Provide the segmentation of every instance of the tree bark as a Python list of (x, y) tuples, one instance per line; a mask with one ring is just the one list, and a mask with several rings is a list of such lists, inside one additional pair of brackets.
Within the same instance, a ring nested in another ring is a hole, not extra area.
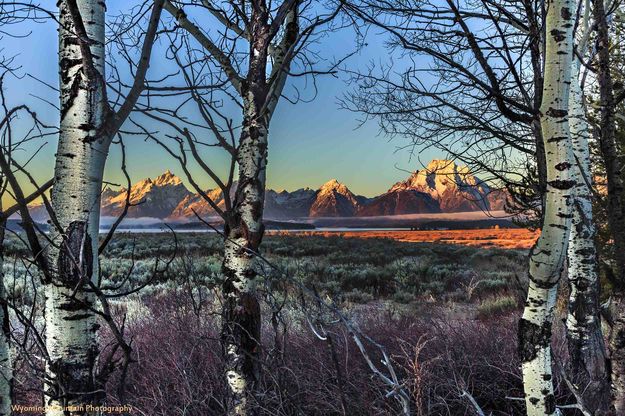
[(568, 120), (568, 108), (572, 52), (574, 5), (571, 0), (550, 0), (547, 5), (544, 86), (540, 114), (547, 168), (547, 184), (545, 208), (541, 235), (530, 255), (528, 295), (523, 315), (519, 323), (519, 352), (521, 357), (527, 414), (531, 416), (555, 414), (556, 406), (553, 390), (551, 359), (551, 342), (553, 314), (557, 292), (557, 285), (565, 260), (572, 215), (572, 188), (576, 185), (571, 175), (573, 162)]
[[(0, 220), (0, 321), (2, 325), (2, 331), (0, 334), (0, 416), (10, 416), (13, 394), (13, 371), (12, 362), (10, 354), (10, 326), (7, 301), (6, 297), (4, 275), (3, 269), (4, 263), (4, 242), (6, 222), (4, 215)], [(2, 203), (0, 200), (0, 212)]]
[[(61, 118), (59, 140), (54, 174), (55, 182), (51, 194), (52, 208), (60, 229), (53, 230), (55, 240), (59, 245), (49, 250), (50, 264), (57, 268), (51, 279), (45, 282), (46, 344), (49, 356), (46, 371), (50, 382), (46, 389), (47, 416), (58, 415), (81, 415), (95, 413), (84, 410), (85, 405), (100, 405), (104, 399), (104, 390), (96, 378), (95, 367), (98, 351), (96, 335), (98, 324), (94, 311), (95, 297), (90, 288), (90, 282), (96, 283), (98, 276), (98, 244), (100, 196), (104, 167), (111, 139), (102, 135), (105, 108), (104, 75), (104, 36), (105, 2), (93, 0), (64, 0), (59, 3), (59, 49)], [(75, 22), (84, 25), (85, 39), (80, 38), (81, 29), (76, 27)]]
[(569, 355), (571, 359), (570, 368), (573, 383), (577, 387), (587, 409), (597, 415), (605, 414), (609, 410), (610, 394), (610, 381), (605, 344), (601, 327), (600, 304), (600, 286), (595, 239), (595, 229), (592, 210), (591, 165), (589, 148), (590, 130), (583, 104), (583, 96), (579, 81), (580, 61), (574, 57), (571, 72), (571, 87), (569, 101), (570, 129), (575, 165), (571, 172), (576, 182), (572, 224), (568, 250), (568, 275), (570, 291), (568, 314), (566, 324)]
[(538, 178), (537, 189), (541, 197), (541, 212), (544, 212), (545, 208), (545, 198), (547, 186), (547, 174), (546, 157), (542, 130), (540, 127), (540, 121), (537, 121), (538, 126), (533, 128), (533, 134), (536, 141), (536, 155), (535, 153)]
[(261, 331), (261, 312), (255, 286), (256, 273), (254, 260), (264, 234), (263, 215), (265, 192), (269, 124), (283, 90), (287, 78), (291, 60), (291, 47), (295, 44), (299, 30), (296, 3), (287, 13), (285, 20), (285, 32), (277, 48), (269, 80), (266, 79), (268, 56), (268, 38), (267, 11), (261, 9), (253, 13), (251, 25), (250, 62), (247, 77), (241, 84), (241, 94), (243, 101), (243, 117), (242, 130), (237, 155), (239, 173), (233, 208), (225, 214), (225, 250), (222, 268), (224, 276), (223, 292), (224, 296), (222, 338), (222, 346), (225, 356), (225, 369), (227, 385), (226, 406), (229, 415), (255, 415), (257, 411), (255, 392), (260, 373)]
[(613, 92), (613, 82), (610, 70), (609, 31), (603, 0), (593, 0), (593, 16), (596, 27), (597, 78), (599, 87), (600, 110), (599, 131), (599, 146), (605, 166), (607, 183), (607, 200), (608, 222), (614, 244), (613, 249), (613, 254), (616, 266), (616, 282), (622, 292), (625, 287), (625, 205), (624, 200), (625, 184), (623, 180), (623, 166), (619, 158), (616, 142), (615, 110)]
[(243, 125), (237, 155), (239, 173), (233, 208), (226, 213), (225, 228), (226, 241), (222, 268), (224, 276), (223, 293), (224, 297), (222, 339), (222, 346), (225, 356), (225, 372), (227, 385), (226, 406), (229, 415), (256, 415), (255, 390), (260, 372), (261, 326), (260, 307), (255, 286), (255, 256), (264, 234), (264, 227), (262, 221), (265, 191), (269, 117), (264, 110), (268, 95), (268, 88), (265, 75), (266, 71), (267, 53), (265, 16), (256, 14), (253, 23), (253, 40), (250, 44), (250, 66), (247, 79), (243, 82), (241, 94), (243, 98)]
[(624, 198), (625, 186), (623, 179), (623, 165), (619, 158), (619, 153), (616, 140), (615, 109), (613, 91), (613, 82), (610, 69), (609, 31), (604, 2), (600, 0), (593, 0), (593, 16), (596, 27), (595, 35), (597, 63), (597, 79), (599, 87), (600, 110), (599, 131), (599, 147), (605, 165), (607, 184), (607, 211), (608, 223), (613, 244), (613, 256), (616, 272), (611, 281), (613, 286), (612, 305), (613, 318), (612, 318), (608, 345), (611, 363), (613, 404), (615, 412), (619, 414), (625, 414), (625, 202)]
[(261, 331), (260, 308), (255, 286), (256, 272), (254, 266), (255, 255), (260, 245), (264, 232), (262, 220), (265, 188), (265, 170), (267, 158), (267, 128), (264, 120), (258, 118), (255, 112), (256, 104), (252, 100), (246, 103), (246, 113), (238, 156), (239, 170), (239, 180), (235, 198), (235, 204), (227, 219), (225, 233), (226, 237), (224, 259), (222, 268), (224, 276), (223, 292), (224, 296), (222, 342), (226, 361), (225, 366), (228, 391), (226, 407), (229, 415), (248, 415), (255, 414), (255, 400), (254, 393), (260, 371), (260, 337)]
[(611, 369), (612, 391), (612, 403), (614, 414), (625, 414), (625, 296), (619, 294), (611, 299), (610, 311), (612, 318), (610, 324), (611, 324), (608, 342), (608, 346)]

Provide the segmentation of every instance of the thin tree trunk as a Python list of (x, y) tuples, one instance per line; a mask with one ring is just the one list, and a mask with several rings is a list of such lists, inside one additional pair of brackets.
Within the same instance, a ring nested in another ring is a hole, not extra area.
[[(2, 325), (2, 331), (0, 334), (0, 416), (7, 416), (11, 415), (11, 410), (13, 391), (13, 373), (12, 362), (10, 354), (10, 327), (3, 268), (4, 264), (4, 242), (6, 222), (4, 215), (0, 220), (0, 321)], [(0, 212), (2, 203), (0, 200)]]
[(255, 253), (258, 249), (264, 233), (264, 227), (262, 221), (265, 187), (265, 170), (267, 154), (267, 129), (263, 121), (258, 119), (253, 109), (253, 103), (246, 103), (248, 108), (239, 150), (239, 180), (235, 198), (235, 204), (226, 223), (226, 235), (224, 259), (222, 267), (225, 279), (223, 287), (224, 298), (222, 340), (226, 361), (225, 366), (228, 391), (226, 405), (229, 415), (248, 415), (255, 414), (255, 402), (254, 393), (260, 371), (260, 335), (261, 331), (260, 308), (255, 285), (256, 272), (254, 267)]
[(607, 201), (608, 221), (614, 243), (613, 253), (617, 271), (617, 281), (621, 291), (625, 286), (625, 203), (624, 199), (625, 185), (622, 175), (623, 167), (619, 157), (616, 139), (615, 113), (613, 91), (613, 82), (610, 71), (609, 32), (603, 0), (593, 0), (593, 16), (596, 26), (597, 78), (599, 86), (600, 103), (599, 140), (601, 154), (605, 164), (607, 183)]
[[(536, 16), (537, 11), (532, 3), (528, 2), (523, 2), (525, 12), (527, 16), (528, 24), (529, 45), (533, 79), (533, 86), (534, 96), (532, 104), (535, 114), (539, 114), (540, 106), (542, 103), (542, 99), (544, 79), (543, 74), (543, 50), (541, 49), (542, 41), (542, 31), (539, 24), (539, 20)], [(538, 178), (537, 190), (541, 198), (541, 215), (545, 208), (545, 200), (544, 196), (547, 185), (547, 170), (544, 144), (540, 118), (536, 117), (531, 124), (531, 128), (536, 147), (535, 152), (536, 166)]]
[(521, 357), (527, 414), (531, 416), (555, 414), (556, 406), (553, 390), (551, 358), (551, 342), (553, 314), (557, 292), (557, 285), (566, 256), (572, 211), (571, 191), (575, 185), (570, 172), (573, 166), (572, 153), (568, 121), (568, 104), (572, 51), (572, 33), (575, 10), (573, 2), (569, 0), (550, 0), (547, 5), (544, 86), (540, 114), (547, 166), (547, 183), (545, 208), (541, 235), (530, 255), (528, 296), (523, 315), (519, 323), (519, 352)]
[[(81, 410), (80, 406), (102, 404), (104, 399), (104, 390), (96, 379), (95, 368), (98, 351), (96, 335), (98, 324), (94, 311), (95, 297), (89, 289), (90, 282), (96, 282), (98, 275), (97, 245), (98, 241), (100, 196), (103, 172), (110, 142), (109, 138), (101, 135), (105, 107), (104, 82), (104, 31), (105, 3), (97, 0), (64, 0), (59, 3), (59, 52), (61, 103), (60, 133), (55, 168), (55, 182), (51, 195), (52, 208), (61, 229), (56, 231), (55, 239), (59, 246), (50, 250), (51, 263), (56, 270), (51, 281), (45, 282), (46, 346), (50, 357), (46, 370), (51, 382), (46, 390), (48, 408), (46, 415), (80, 415), (92, 413)], [(79, 30), (73, 24), (78, 21), (83, 23), (87, 39), (79, 39)], [(86, 40), (91, 56), (83, 48)]]
[(579, 81), (580, 61), (574, 57), (571, 74), (571, 88), (569, 100), (570, 128), (575, 164), (571, 172), (576, 182), (573, 217), (568, 250), (568, 273), (570, 292), (568, 314), (566, 323), (568, 347), (571, 362), (570, 368), (573, 381), (577, 387), (587, 409), (598, 415), (608, 411), (610, 399), (610, 377), (607, 364), (607, 357), (601, 325), (600, 308), (600, 287), (595, 240), (595, 229), (592, 210), (591, 165), (589, 148), (590, 128), (587, 122), (583, 104), (583, 96)]
[(295, 3), (285, 18), (285, 32), (281, 41), (278, 45), (269, 80), (266, 79), (268, 56), (266, 14), (261, 10), (253, 13), (251, 25), (250, 62), (247, 78), (242, 84), (241, 93), (243, 100), (243, 125), (237, 154), (238, 174), (238, 184), (232, 209), (225, 214), (225, 250), (222, 268), (224, 276), (223, 292), (224, 296), (222, 338), (222, 346), (225, 356), (225, 369), (227, 385), (226, 404), (228, 415), (253, 415), (257, 413), (255, 390), (260, 375), (261, 329), (260, 307), (255, 285), (256, 272), (254, 260), (264, 234), (263, 215), (265, 192), (269, 125), (287, 79), (291, 59), (289, 55), (299, 32), (297, 7)]
[(612, 316), (608, 347), (611, 365), (613, 404), (616, 414), (625, 414), (625, 194), (625, 184), (623, 180), (623, 166), (620, 160), (616, 140), (615, 110), (614, 106), (613, 85), (610, 69), (609, 31), (604, 2), (600, 0), (593, 0), (593, 16), (596, 27), (597, 75), (600, 99), (599, 146), (605, 166), (607, 182), (607, 209), (608, 223), (613, 244), (613, 257), (616, 268), (616, 273), (612, 280), (614, 292), (612, 298)]
[(619, 294), (611, 299), (610, 312), (612, 316), (608, 344), (609, 356), (611, 365), (612, 393), (612, 403), (614, 414), (620, 415), (625, 413), (625, 296)]

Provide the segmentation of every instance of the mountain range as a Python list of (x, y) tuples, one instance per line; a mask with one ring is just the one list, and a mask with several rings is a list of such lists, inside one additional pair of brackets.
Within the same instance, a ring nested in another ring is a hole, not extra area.
[[(317, 189), (303, 188), (292, 192), (267, 190), (265, 200), (265, 217), (269, 219), (292, 219), (310, 217), (360, 217), (431, 213), (446, 213), (480, 211), (498, 211), (503, 209), (507, 195), (505, 191), (491, 188), (483, 181), (471, 174), (467, 166), (459, 166), (450, 160), (433, 160), (423, 169), (413, 172), (406, 180), (395, 183), (383, 194), (372, 198), (356, 195), (344, 184), (335, 179), (330, 180)], [(175, 221), (184, 221), (194, 219), (196, 213), (201, 216), (215, 216), (215, 212), (200, 194), (191, 192), (176, 175), (168, 171), (153, 179), (147, 178), (136, 183), (130, 188), (128, 218), (150, 217)], [(123, 211), (128, 195), (127, 189), (123, 188), (116, 190), (107, 187), (102, 194), (101, 212), (103, 216), (117, 216)], [(224, 199), (220, 188), (204, 191), (220, 208), (224, 208)]]
[[(268, 189), (265, 196), (265, 219), (284, 220), (301, 218), (362, 217), (482, 211), (501, 211), (506, 203), (506, 191), (492, 189), (483, 181), (474, 176), (466, 166), (459, 166), (452, 161), (436, 159), (431, 161), (425, 168), (414, 172), (405, 180), (395, 183), (384, 194), (371, 198), (354, 194), (347, 186), (335, 179), (328, 181), (318, 189), (304, 188), (291, 192)], [(201, 194), (191, 192), (177, 176), (168, 170), (159, 177), (143, 179), (131, 186), (129, 196), (126, 187), (116, 190), (106, 187), (102, 193), (101, 212), (103, 216), (115, 217), (121, 214), (128, 198), (130, 205), (127, 218), (155, 218), (182, 222), (195, 219), (195, 213), (203, 217), (216, 216), (215, 212)], [(221, 208), (225, 206), (220, 188), (203, 191)], [(40, 206), (32, 209), (34, 218), (42, 219), (45, 209)], [(236, 189), (236, 183), (231, 189)]]

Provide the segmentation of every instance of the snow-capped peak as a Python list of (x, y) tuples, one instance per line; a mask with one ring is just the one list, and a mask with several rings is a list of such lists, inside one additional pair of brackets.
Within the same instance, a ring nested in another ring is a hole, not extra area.
[(452, 174), (456, 173), (459, 169), (466, 168), (464, 167), (459, 167), (454, 161), (445, 159), (434, 159), (429, 162), (425, 169), (426, 171), (443, 175), (448, 174)]
[(178, 185), (182, 183), (181, 179), (173, 174), (169, 169), (168, 170), (156, 178), (154, 179), (153, 183), (158, 186), (171, 185)]
[[(167, 217), (179, 203), (192, 193), (184, 186), (181, 179), (168, 170), (154, 179), (148, 178), (142, 179), (130, 187), (130, 200), (135, 206), (131, 207), (128, 215), (131, 217), (137, 217), (141, 216), (163, 218)], [(103, 193), (102, 203), (103, 215), (116, 215), (125, 207), (127, 190), (123, 188), (116, 193), (110, 191)]]
[(392, 192), (411, 189), (430, 194), (436, 199), (440, 199), (445, 192), (450, 191), (465, 190), (470, 187), (486, 187), (483, 183), (472, 174), (467, 166), (459, 166), (454, 161), (442, 159), (434, 159), (423, 169), (413, 172), (407, 180), (398, 182), (391, 187), (388, 192)]
[[(459, 166), (451, 160), (435, 159), (411, 174), (408, 178), (393, 185), (388, 192), (371, 199), (354, 195), (347, 186), (335, 178), (328, 181), (317, 189), (303, 188), (290, 192), (285, 190), (278, 192), (268, 189), (266, 196), (265, 214), (267, 218), (336, 217), (391, 215), (423, 213), (472, 211), (504, 206), (506, 195), (501, 193), (491, 196), (489, 187), (465, 166)], [(130, 190), (130, 202), (137, 205), (130, 207), (128, 217), (183, 218), (194, 218), (194, 212), (204, 215), (216, 215), (213, 209), (201, 195), (190, 192), (179, 178), (168, 170), (156, 178), (146, 178), (134, 184)], [(123, 211), (126, 201), (126, 188), (116, 191), (106, 188), (102, 194), (102, 213), (106, 216), (116, 216)], [(206, 194), (222, 208), (225, 202), (220, 188), (206, 190)], [(236, 189), (236, 182), (231, 189), (231, 197)]]
[(351, 192), (345, 185), (341, 183), (336, 179), (331, 179), (320, 187), (319, 190), (320, 193), (335, 191), (338, 193), (346, 195), (351, 193)]

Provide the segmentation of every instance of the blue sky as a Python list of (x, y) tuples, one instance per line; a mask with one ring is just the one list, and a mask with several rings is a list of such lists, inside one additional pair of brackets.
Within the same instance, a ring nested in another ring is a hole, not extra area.
[[(315, 188), (333, 177), (348, 185), (355, 193), (371, 196), (382, 193), (395, 182), (408, 176), (405, 170), (413, 170), (422, 167), (419, 161), (405, 150), (396, 150), (407, 143), (402, 139), (391, 140), (379, 134), (377, 125), (371, 122), (359, 127), (358, 115), (338, 108), (338, 98), (352, 86), (346, 85), (347, 74), (339, 74), (338, 78), (327, 76), (318, 79), (318, 94), (313, 102), (294, 104), (283, 101), (279, 105), (270, 126), (268, 177), (268, 188), (292, 190), (307, 186)], [(4, 55), (17, 57), (15, 62), (21, 66), (22, 79), (13, 79), (7, 89), (10, 104), (28, 103), (48, 122), (58, 124), (58, 114), (51, 106), (32, 96), (37, 95), (54, 103), (58, 102), (57, 93), (27, 75), (31, 75), (53, 85), (57, 86), (57, 32), (53, 21), (14, 28), (12, 32), (24, 34), (31, 32), (30, 36), (18, 39), (5, 38), (1, 40)], [(129, 169), (133, 182), (148, 176), (155, 177), (167, 169), (179, 175), (183, 174), (179, 166), (156, 145), (135, 137), (125, 139), (128, 150)], [(369, 36), (367, 45), (359, 53), (348, 60), (345, 65), (351, 68), (367, 65), (371, 60), (389, 59), (381, 36), (374, 33)], [(341, 57), (353, 49), (352, 32), (344, 31), (322, 40), (320, 47), (328, 57)], [(50, 139), (36, 160), (35, 176), (40, 180), (46, 180), (52, 173), (56, 144), (54, 139)], [(113, 145), (106, 169), (106, 180), (115, 183), (123, 183), (120, 167), (120, 150)], [(445, 156), (426, 150), (418, 158), (426, 164), (432, 158)], [(120, 2), (109, 2), (109, 15), (113, 12)], [(205, 187), (213, 186), (207, 179), (200, 178), (199, 183)], [(157, 69), (168, 62), (155, 62), (151, 69)]]

